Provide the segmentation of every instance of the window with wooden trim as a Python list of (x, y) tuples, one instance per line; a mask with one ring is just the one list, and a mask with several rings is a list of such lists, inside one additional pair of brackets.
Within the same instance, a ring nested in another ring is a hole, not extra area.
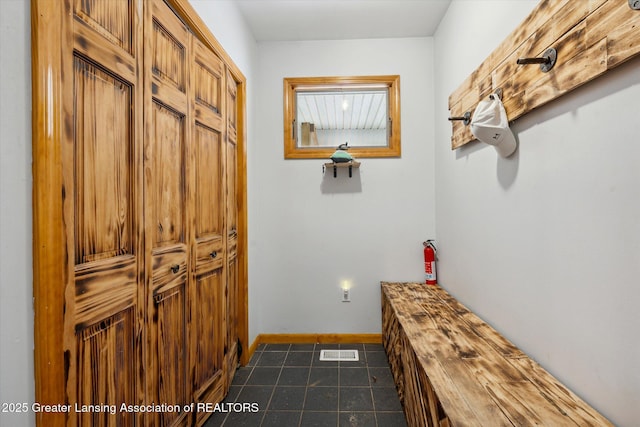
[(286, 159), (319, 158), (328, 159), (338, 146), (346, 143), (350, 153), (356, 158), (389, 157), (399, 157), (401, 153), (400, 128), (400, 77), (396, 75), (380, 76), (338, 77), (308, 77), (284, 79), (284, 155)]

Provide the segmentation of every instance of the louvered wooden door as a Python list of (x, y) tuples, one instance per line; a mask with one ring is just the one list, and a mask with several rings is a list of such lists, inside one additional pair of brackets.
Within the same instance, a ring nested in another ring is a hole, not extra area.
[[(63, 176), (64, 219), (68, 252), (68, 280), (65, 291), (64, 346), (68, 356), (67, 391), (70, 402), (77, 403), (79, 411), (69, 411), (75, 426), (134, 425), (134, 414), (120, 411), (112, 414), (112, 405), (119, 408), (122, 403), (140, 404), (143, 329), (140, 322), (144, 301), (144, 290), (139, 281), (143, 259), (142, 236), (141, 129), (134, 124), (142, 118), (142, 89), (138, 82), (140, 55), (139, 41), (140, 17), (132, 4), (125, 1), (104, 2), (87, 0), (72, 2), (73, 19), (68, 20), (70, 44), (66, 46), (63, 74), (73, 82), (62, 101), (69, 120), (65, 127), (65, 137), (61, 148)], [(107, 405), (95, 409), (90, 405)], [(93, 409), (83, 413), (84, 407)]]

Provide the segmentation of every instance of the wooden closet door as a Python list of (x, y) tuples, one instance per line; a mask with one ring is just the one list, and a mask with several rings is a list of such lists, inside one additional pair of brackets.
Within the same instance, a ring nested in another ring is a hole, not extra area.
[[(193, 59), (191, 63), (193, 112), (194, 180), (193, 190), (194, 222), (193, 248), (194, 260), (194, 282), (191, 307), (193, 339), (191, 347), (194, 367), (194, 398), (196, 402), (220, 402), (226, 393), (225, 388), (226, 373), (223, 369), (225, 309), (223, 297), (225, 281), (225, 260), (224, 221), (225, 212), (224, 173), (225, 168), (224, 131), (224, 67), (222, 61), (194, 36), (193, 41)], [(198, 423), (203, 422), (209, 414), (202, 412), (197, 414)]]
[[(147, 325), (149, 337), (146, 401), (184, 406), (191, 401), (188, 346), (189, 340), (189, 274), (191, 266), (188, 258), (190, 226), (189, 222), (191, 185), (189, 177), (192, 172), (189, 166), (193, 153), (190, 145), (191, 133), (188, 96), (189, 90), (188, 66), (190, 35), (186, 27), (162, 0), (145, 2), (146, 11), (145, 24), (145, 132), (144, 163), (145, 185), (146, 266), (148, 287), (147, 302)], [(163, 412), (149, 415), (145, 424), (166, 426), (187, 425), (191, 420), (191, 414), (184, 412)]]
[[(238, 341), (238, 280), (245, 280), (246, 193), (236, 188), (245, 185), (243, 129), (237, 129), (245, 114), (238, 106), (238, 93), (244, 99), (244, 77), (234, 66), (186, 0), (32, 0), (32, 16), (34, 204), (34, 301), (36, 402), (43, 404), (71, 404), (69, 413), (39, 412), (36, 416), (38, 426), (164, 426), (202, 424), (208, 414), (177, 411), (134, 413), (121, 405), (213, 403), (223, 399), (237, 365)], [(238, 223), (241, 228), (242, 248), (238, 250)], [(246, 342), (246, 319), (241, 322)], [(227, 67), (240, 79), (237, 85)]]
[[(138, 70), (141, 59), (138, 34), (141, 19), (131, 1), (104, 2), (88, 0), (67, 2), (66, 9), (73, 12), (65, 18), (65, 31), (72, 43), (62, 48), (63, 82), (68, 89), (62, 100), (65, 122), (61, 151), (62, 160), (64, 223), (67, 242), (67, 264), (68, 280), (65, 291), (64, 318), (64, 344), (66, 359), (67, 398), (72, 405), (69, 424), (87, 426), (134, 425), (135, 414), (120, 411), (120, 405), (141, 403), (141, 380), (140, 376), (143, 337), (141, 324), (144, 292), (140, 275), (142, 258), (141, 233), (141, 170), (136, 166), (140, 163), (142, 135), (134, 125), (142, 116), (142, 89), (138, 83)], [(82, 408), (98, 408), (85, 413)]]
[(227, 336), (226, 355), (228, 379), (232, 379), (238, 364), (239, 349), (238, 344), (238, 320), (239, 306), (237, 253), (238, 239), (238, 219), (237, 168), (237, 85), (231, 74), (227, 70), (226, 89), (226, 127), (227, 131), (226, 150), (226, 182), (227, 204), (226, 208), (227, 226), (227, 246), (228, 250), (227, 265), (227, 277), (225, 291), (226, 323), (226, 332)]

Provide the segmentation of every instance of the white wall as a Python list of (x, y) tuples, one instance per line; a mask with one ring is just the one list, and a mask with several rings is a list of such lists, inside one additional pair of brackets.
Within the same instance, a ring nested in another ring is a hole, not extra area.
[(454, 0), (435, 36), (436, 126), (436, 211), (440, 283), (611, 420), (619, 426), (636, 426), (640, 416), (640, 342), (638, 338), (640, 294), (640, 167), (640, 57), (518, 120), (511, 126), (520, 142), (513, 158), (500, 159), (493, 148), (476, 142), (455, 151), (450, 150), (451, 129), (447, 121), (447, 97), (532, 10), (536, 2), (490, 1), (474, 2)]
[[(255, 132), (251, 155), (253, 159), (250, 181), (250, 285), (259, 300), (250, 310), (262, 333), (380, 333), (380, 280), (423, 280), (421, 256), (423, 240), (434, 235), (433, 106), (432, 38), (403, 39), (259, 43), (259, 61), (255, 72), (256, 98)], [(322, 174), (323, 159), (285, 160), (283, 156), (283, 77), (321, 76), (378, 75), (399, 74), (401, 78), (402, 157), (393, 159), (361, 159), (362, 165), (349, 180), (346, 170), (339, 171), (339, 178), (333, 178), (332, 173)], [(350, 280), (353, 285), (350, 304), (340, 302), (341, 280)]]
[[(533, 8), (535, 1), (454, 1), (434, 39), (363, 40), (335, 42), (265, 43), (256, 45), (232, 2), (191, 0), (196, 9), (248, 79), (249, 275), (250, 341), (259, 333), (380, 332), (379, 280), (422, 280), (421, 241), (437, 232), (440, 283), (617, 424), (631, 427), (640, 417), (639, 331), (640, 327), (638, 278), (640, 271), (639, 135), (640, 59), (635, 60), (514, 123), (520, 148), (512, 159), (500, 160), (492, 148), (473, 143), (454, 152), (449, 149), (448, 94), (462, 82)], [(4, 0), (0, 2), (0, 325), (0, 402), (34, 400), (31, 223), (30, 17), (28, 1)], [(401, 159), (364, 159), (354, 178), (321, 176), (321, 160), (284, 160), (282, 142), (282, 77), (291, 76), (401, 74), (403, 155)], [(339, 303), (339, 281), (353, 280), (352, 303)], [(33, 425), (33, 416), (16, 419), (2, 413), (1, 425)]]
[(257, 46), (252, 34), (237, 6), (233, 0), (189, 0), (190, 3), (224, 49), (229, 55), (236, 65), (243, 73), (249, 83), (251, 83)]
[[(29, 3), (21, 0), (2, 0), (0, 6), (0, 209), (0, 402), (33, 402), (35, 392), (33, 369), (32, 253), (31, 172), (31, 77), (30, 44), (30, 12)], [(20, 414), (0, 413), (0, 425), (33, 425), (35, 421), (33, 414)]]

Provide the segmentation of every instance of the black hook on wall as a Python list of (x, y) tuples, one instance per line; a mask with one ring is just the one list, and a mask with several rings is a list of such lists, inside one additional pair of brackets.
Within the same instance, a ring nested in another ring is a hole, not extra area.
[(548, 48), (544, 53), (542, 57), (536, 58), (521, 58), (517, 59), (517, 64), (521, 65), (536, 64), (540, 64), (541, 71), (546, 72), (550, 71), (554, 66), (556, 62), (557, 58), (557, 52), (555, 48)]
[(449, 117), (448, 120), (451, 121), (463, 121), (464, 123), (464, 125), (469, 125), (469, 124), (471, 120), (471, 114), (468, 110), (467, 112), (465, 112), (463, 116), (459, 117)]

